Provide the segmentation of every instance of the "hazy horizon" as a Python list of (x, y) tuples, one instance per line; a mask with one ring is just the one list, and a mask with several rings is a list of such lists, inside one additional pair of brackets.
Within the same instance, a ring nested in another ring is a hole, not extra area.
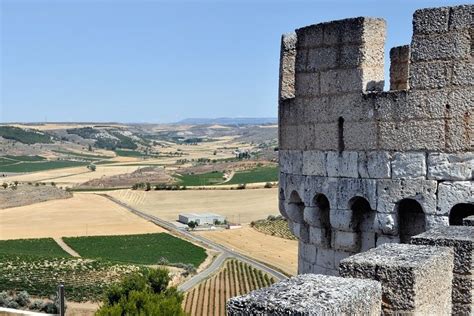
[(280, 39), (281, 35), (303, 26), (332, 20), (357, 16), (373, 16), (386, 18), (388, 25), (385, 53), (385, 72), (388, 77), (388, 52), (391, 47), (409, 43), (412, 31), (412, 13), (419, 8), (463, 3), (459, 1), (428, 0), (409, 3), (401, 0), (379, 3), (375, 0), (357, 1), (243, 1), (239, 2), (201, 1), (172, 2), (166, 1), (79, 1), (75, 2), (2, 0), (0, 4), (1, 36), (0, 93), (0, 122), (139, 122), (158, 123), (174, 122), (190, 117), (276, 117)]

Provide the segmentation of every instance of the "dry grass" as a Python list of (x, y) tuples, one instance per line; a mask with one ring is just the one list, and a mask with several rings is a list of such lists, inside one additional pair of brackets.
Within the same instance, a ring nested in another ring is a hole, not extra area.
[(0, 239), (34, 238), (49, 237), (99, 235), (115, 235), (164, 232), (161, 228), (134, 215), (120, 206), (103, 197), (91, 194), (76, 194), (71, 199), (48, 201), (31, 205), (0, 210)]
[(140, 210), (159, 217), (169, 221), (176, 221), (179, 213), (191, 212), (198, 213), (213, 212), (227, 217), (230, 222), (250, 223), (252, 221), (267, 217), (269, 215), (279, 215), (277, 200), (277, 189), (249, 189), (245, 190), (194, 190), (172, 191), (142, 191), (124, 190), (112, 191), (107, 193), (127, 204)]
[(294, 240), (289, 240), (264, 234), (257, 231), (252, 228), (246, 226), (241, 229), (218, 231), (199, 232), (199, 234), (216, 242), (231, 248), (241, 253), (273, 266), (291, 275), (296, 275), (297, 271), (297, 262), (298, 242)]

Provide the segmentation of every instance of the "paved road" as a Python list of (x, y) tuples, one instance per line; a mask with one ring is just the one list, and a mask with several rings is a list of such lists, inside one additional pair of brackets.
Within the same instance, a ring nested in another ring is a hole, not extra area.
[(175, 233), (183, 236), (187, 238), (203, 244), (207, 247), (219, 252), (221, 253), (210, 266), (181, 285), (178, 289), (185, 291), (191, 288), (203, 280), (218, 269), (227, 258), (235, 258), (253, 266), (271, 275), (277, 280), (282, 280), (287, 278), (287, 276), (277, 270), (251, 258), (241, 254), (231, 249), (198, 235), (192, 233), (186, 230), (179, 229), (174, 225), (164, 220), (152, 215), (143, 212), (106, 194), (98, 194), (125, 208), (131, 212), (155, 224)]

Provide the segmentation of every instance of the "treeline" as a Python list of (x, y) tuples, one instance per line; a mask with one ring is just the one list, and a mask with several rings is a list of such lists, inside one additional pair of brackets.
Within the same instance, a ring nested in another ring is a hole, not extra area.
[(46, 143), (52, 143), (51, 135), (39, 131), (33, 130), (26, 130), (21, 128), (10, 126), (0, 126), (0, 136), (6, 139), (14, 140), (25, 144)]
[(110, 150), (114, 150), (118, 148), (135, 150), (139, 147), (137, 145), (132, 138), (128, 137), (117, 131), (106, 131), (112, 137), (104, 137), (102, 132), (96, 129), (89, 127), (79, 128), (67, 129), (67, 133), (77, 135), (83, 138), (88, 139), (92, 139), (96, 140), (94, 147)]

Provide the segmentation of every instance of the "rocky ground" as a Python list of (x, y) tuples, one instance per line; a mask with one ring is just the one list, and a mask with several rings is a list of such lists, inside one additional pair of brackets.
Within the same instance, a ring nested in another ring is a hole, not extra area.
[(21, 206), (28, 205), (40, 202), (57, 199), (66, 199), (72, 197), (72, 193), (66, 191), (50, 185), (41, 185), (37, 186), (33, 185), (18, 185), (15, 190), (11, 187), (6, 188), (0, 187), (0, 209), (4, 209), (8, 208)]

